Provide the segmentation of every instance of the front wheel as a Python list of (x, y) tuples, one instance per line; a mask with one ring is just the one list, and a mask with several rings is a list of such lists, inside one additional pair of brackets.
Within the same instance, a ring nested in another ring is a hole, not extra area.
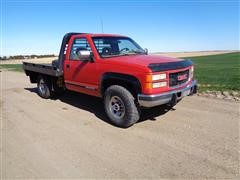
[(130, 92), (125, 88), (121, 86), (116, 85), (112, 85), (105, 91), (104, 100), (105, 111), (111, 121), (111, 122), (120, 127), (124, 127), (125, 128), (130, 126), (137, 122), (139, 120), (140, 116), (137, 106), (135, 105), (134, 98)]

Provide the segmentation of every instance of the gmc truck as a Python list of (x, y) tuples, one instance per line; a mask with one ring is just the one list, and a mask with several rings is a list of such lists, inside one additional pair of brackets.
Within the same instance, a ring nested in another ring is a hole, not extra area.
[(135, 41), (128, 37), (120, 35), (104, 34), (76, 33), (67, 33), (63, 38), (59, 55), (57, 60), (53, 60), (51, 64), (42, 64), (23, 62), (23, 68), (31, 83), (37, 83), (38, 95), (43, 98), (50, 98), (67, 90), (74, 91), (102, 98), (103, 100), (105, 111), (112, 123), (120, 127), (129, 127), (138, 121), (140, 117), (140, 113), (143, 108), (149, 108), (166, 104), (171, 107), (184, 97), (196, 93), (197, 89), (197, 83), (193, 76), (194, 70), (193, 63), (189, 60), (165, 57), (154, 55), (148, 55), (147, 50), (142, 49)]

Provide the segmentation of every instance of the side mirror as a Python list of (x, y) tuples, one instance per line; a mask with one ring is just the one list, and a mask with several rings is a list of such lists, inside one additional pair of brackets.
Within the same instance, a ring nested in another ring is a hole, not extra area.
[(145, 47), (144, 51), (147, 56), (148, 54), (148, 49), (146, 48)]
[(92, 56), (92, 53), (88, 50), (80, 50), (76, 53), (80, 60), (85, 61), (91, 60)]

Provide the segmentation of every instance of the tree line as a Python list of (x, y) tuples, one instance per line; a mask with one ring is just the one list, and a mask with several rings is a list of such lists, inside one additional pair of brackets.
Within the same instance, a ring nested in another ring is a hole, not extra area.
[(0, 60), (4, 60), (15, 59), (29, 59), (40, 58), (55, 57), (55, 55), (53, 54), (49, 54), (45, 55), (22, 55), (8, 56), (0, 56)]

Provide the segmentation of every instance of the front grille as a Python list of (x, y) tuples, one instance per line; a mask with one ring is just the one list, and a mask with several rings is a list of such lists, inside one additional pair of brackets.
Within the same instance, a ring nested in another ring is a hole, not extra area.
[[(187, 82), (189, 78), (189, 70), (184, 70), (186, 71), (183, 71), (172, 73), (169, 74), (169, 85), (170, 87), (179, 86)], [(186, 78), (182, 79), (178, 77), (184, 76), (184, 74)]]

